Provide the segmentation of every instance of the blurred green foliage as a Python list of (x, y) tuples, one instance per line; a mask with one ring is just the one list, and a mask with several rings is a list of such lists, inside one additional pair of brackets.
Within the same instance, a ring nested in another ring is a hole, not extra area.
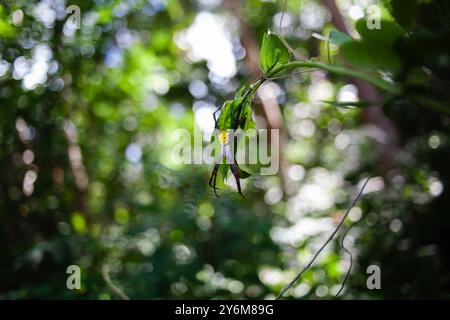
[[(403, 32), (393, 26), (394, 37), (363, 32), (357, 19), (347, 18), (362, 38), (345, 43), (365, 47), (366, 57), (358, 50), (356, 55), (346, 56), (346, 49), (330, 48), (332, 60), (358, 58), (355, 67), (375, 66), (403, 86), (401, 96), (384, 96), (384, 112), (396, 124), (399, 149), (395, 156), (395, 166), (384, 173), (379, 163), (375, 141), (382, 138), (364, 118), (363, 108), (345, 108), (322, 101), (346, 101), (356, 93), (347, 80), (319, 71), (295, 74), (272, 83), (264, 90), (279, 102), (287, 131), (282, 153), (288, 171), (278, 176), (253, 176), (246, 180), (244, 198), (226, 188), (217, 199), (207, 185), (210, 171), (209, 165), (176, 165), (171, 159), (174, 130), (183, 128), (193, 132), (195, 126), (209, 126), (199, 110), (209, 110), (232, 98), (240, 85), (250, 82), (250, 74), (235, 13), (220, 1), (139, 0), (55, 1), (2, 0), (0, 7), (0, 299), (52, 298), (75, 299), (118, 299), (101, 274), (103, 266), (108, 266), (112, 281), (133, 299), (176, 298), (273, 298), (316, 250), (345, 211), (364, 176), (375, 173), (375, 183), (352, 213), (351, 221), (361, 220), (348, 237), (357, 258), (343, 298), (450, 298), (450, 291), (449, 140), (450, 136), (448, 110), (450, 104), (449, 7), (447, 1), (381, 1)], [(281, 32), (301, 55), (324, 57), (327, 49), (311, 34), (333, 31), (328, 10), (318, 0), (289, 1)], [(215, 75), (213, 62), (196, 58), (187, 40), (192, 26), (213, 17), (226, 29), (237, 72), (228, 77)], [(349, 259), (336, 241), (286, 297), (318, 299), (331, 297), (339, 287)], [(240, 2), (241, 14), (258, 45), (267, 28), (278, 28), (283, 3), (253, 0)], [(369, 291), (366, 287), (366, 267), (371, 264), (381, 264), (383, 290)], [(82, 290), (66, 289), (66, 267), (72, 264), (81, 266)], [(82, 18), (80, 31), (68, 25), (65, 9), (70, 3), (80, 6)], [(266, 125), (258, 102), (253, 106), (259, 128)], [(339, 1), (346, 12), (359, 1)]]

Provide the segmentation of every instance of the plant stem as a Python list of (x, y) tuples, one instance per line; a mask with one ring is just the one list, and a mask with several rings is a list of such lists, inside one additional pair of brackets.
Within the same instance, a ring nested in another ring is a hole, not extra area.
[(360, 79), (365, 81), (383, 90), (393, 94), (400, 94), (401, 90), (399, 86), (394, 83), (373, 76), (366, 73), (347, 68), (347, 67), (326, 64), (324, 63), (312, 61), (295, 61), (283, 65), (271, 71), (267, 76), (269, 78), (274, 77), (278, 74), (285, 71), (289, 71), (298, 68), (315, 68), (323, 70), (332, 73), (343, 76), (347, 76)]

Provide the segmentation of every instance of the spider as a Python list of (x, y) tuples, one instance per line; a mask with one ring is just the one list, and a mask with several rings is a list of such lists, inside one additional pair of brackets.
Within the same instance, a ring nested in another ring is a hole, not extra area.
[[(232, 142), (234, 138), (234, 133), (237, 127), (241, 124), (244, 119), (240, 119), (238, 118), (234, 125), (232, 130), (228, 129), (228, 130), (222, 128), (218, 129), (218, 121), (216, 117), (216, 113), (221, 110), (222, 107), (220, 107), (213, 113), (213, 117), (215, 122), (215, 127), (216, 131), (219, 130), (218, 138), (220, 145), (220, 153), (218, 157), (214, 162), (214, 166), (209, 182), (210, 187), (213, 188), (215, 195), (218, 196), (217, 192), (216, 181), (219, 168), (224, 158), (229, 165), (232, 173), (236, 181), (237, 186), (239, 194), (243, 196), (241, 189), (240, 180), (239, 169), (237, 164), (235, 158), (232, 148)], [(241, 104), (237, 113), (239, 115), (242, 108)]]

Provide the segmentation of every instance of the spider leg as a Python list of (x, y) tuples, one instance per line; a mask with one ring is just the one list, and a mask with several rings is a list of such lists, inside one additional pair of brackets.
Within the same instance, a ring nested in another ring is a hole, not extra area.
[(217, 173), (218, 173), (219, 165), (217, 162), (214, 166), (214, 168), (209, 181), (209, 185), (212, 189), (213, 188), (215, 195), (218, 197), (216, 185)]
[(214, 177), (214, 183), (213, 181), (214, 187), (214, 192), (217, 197), (218, 197), (217, 190), (218, 188), (216, 187), (217, 173), (216, 173)]
[(243, 197), (245, 198), (241, 191), (240, 179), (237, 165), (235, 163), (231, 163), (230, 166), (232, 173), (235, 178), (239, 194)]
[(209, 185), (212, 189), (213, 187), (212, 183), (214, 178), (214, 177), (216, 174), (216, 173), (214, 170), (211, 174), (209, 181)]
[(224, 149), (224, 154), (230, 166), (231, 171), (233, 175), (235, 178), (239, 194), (243, 197), (244, 197), (241, 190), (240, 179), (238, 168), (237, 164), (230, 146), (228, 144)]
[(221, 106), (217, 108), (213, 113), (213, 117), (215, 125), (215, 129), (217, 129), (217, 120), (216, 116), (217, 112), (219, 112), (222, 108), (224, 106)]

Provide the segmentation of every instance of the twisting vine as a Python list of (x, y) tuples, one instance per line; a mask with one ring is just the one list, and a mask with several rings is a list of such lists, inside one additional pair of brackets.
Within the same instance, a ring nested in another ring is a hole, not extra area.
[[(327, 239), (308, 263), (296, 276), (295, 278), (290, 281), (288, 285), (284, 288), (276, 298), (276, 300), (281, 299), (286, 292), (288, 290), (298, 281), (305, 272), (309, 269), (320, 254), (325, 248), (329, 244), (340, 229), (348, 216), (351, 210), (355, 205), (360, 198), (363, 192), (371, 177), (368, 177), (360, 190), (358, 194), (351, 204), (331, 235)], [(335, 298), (340, 294), (344, 287), (351, 271), (353, 257), (351, 253), (344, 245), (344, 241), (345, 237), (354, 224), (352, 224), (346, 231), (343, 236), (341, 240), (341, 245), (344, 250), (350, 255), (350, 265), (348, 269), (345, 277), (340, 289), (335, 296)]]
[(344, 242), (347, 235), (352, 228), (362, 220), (362, 218), (360, 218), (360, 219), (354, 222), (346, 229), (341, 238), (341, 242), (340, 243), (342, 249), (348, 254), (350, 259), (350, 263), (348, 269), (341, 286), (337, 293), (336, 292), (335, 298), (339, 296), (341, 292), (344, 288), (347, 281), (350, 275), (352, 269), (353, 263), (353, 256), (350, 250), (346, 247)]

